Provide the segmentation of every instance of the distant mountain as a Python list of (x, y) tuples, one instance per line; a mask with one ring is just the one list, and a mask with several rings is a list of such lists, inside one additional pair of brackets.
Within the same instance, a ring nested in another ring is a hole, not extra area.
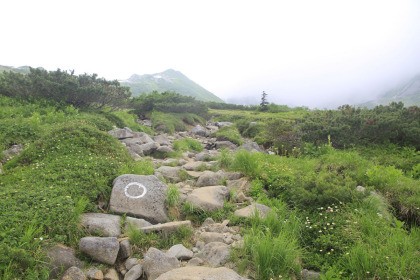
[(198, 100), (205, 101), (224, 102), (224, 101), (212, 93), (202, 87), (190, 79), (180, 72), (172, 69), (169, 69), (161, 73), (140, 75), (134, 74), (128, 80), (120, 81), (122, 85), (130, 87), (133, 96), (138, 96), (145, 93), (149, 93), (155, 90), (159, 92), (168, 91), (174, 91), (182, 95), (190, 96), (194, 97)]
[(394, 89), (387, 92), (381, 95), (377, 98), (368, 102), (360, 104), (359, 106), (364, 107), (372, 108), (378, 105), (387, 105), (393, 102), (403, 102), (405, 106), (420, 106), (420, 75), (418, 75), (413, 78), (407, 82), (402, 84)]
[[(28, 74), (30, 72), (29, 68), (31, 67), (29, 66), (22, 66), (18, 67), (6, 66), (0, 65), (0, 72), (6, 71), (10, 71), (24, 74)], [(39, 68), (41, 68), (40, 66)]]

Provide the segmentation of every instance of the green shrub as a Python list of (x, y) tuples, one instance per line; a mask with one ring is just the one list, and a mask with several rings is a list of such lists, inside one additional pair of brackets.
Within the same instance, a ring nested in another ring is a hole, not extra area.
[(231, 125), (232, 126), (226, 126), (219, 129), (215, 134), (216, 137), (218, 141), (229, 141), (237, 145), (241, 145), (243, 142), (243, 141), (239, 132), (235, 126)]
[[(98, 197), (109, 198), (111, 190), (110, 186), (112, 182), (120, 173), (120, 167), (132, 161), (127, 151), (117, 140), (107, 133), (99, 131), (96, 127), (80, 121), (76, 121), (65, 124), (57, 124), (50, 127), (50, 132), (44, 135), (37, 141), (29, 145), (22, 153), (5, 164), (1, 175), (0, 186), (0, 242), (11, 249), (2, 248), (0, 255), (10, 257), (11, 262), (5, 266), (0, 265), (0, 275), (5, 274), (8, 266), (13, 268), (12, 277), (22, 277), (27, 278), (35, 273), (42, 274), (44, 269), (40, 243), (40, 239), (43, 246), (58, 242), (68, 245), (76, 245), (78, 240), (84, 234), (78, 230), (79, 215), (85, 211), (96, 211), (94, 206)], [(24, 265), (19, 261), (13, 261), (14, 248), (24, 249), (35, 260), (27, 262), (29, 266)]]
[(249, 177), (254, 178), (260, 175), (261, 173), (261, 169), (259, 163), (259, 154), (257, 153), (251, 153), (243, 149), (242, 149), (235, 153), (234, 158), (232, 164), (232, 169), (233, 169), (240, 172)]
[(227, 169), (231, 167), (233, 160), (233, 156), (230, 150), (226, 149), (221, 149), (221, 154), (218, 160), (219, 164), (220, 167), (223, 168)]
[(203, 149), (202, 145), (196, 140), (191, 138), (185, 138), (181, 140), (175, 140), (173, 143), (173, 149), (176, 151), (183, 152), (192, 151), (192, 150), (196, 151), (201, 152)]
[(169, 207), (174, 207), (178, 205), (180, 201), (180, 193), (179, 188), (172, 184), (170, 184), (168, 189), (166, 192), (166, 205)]

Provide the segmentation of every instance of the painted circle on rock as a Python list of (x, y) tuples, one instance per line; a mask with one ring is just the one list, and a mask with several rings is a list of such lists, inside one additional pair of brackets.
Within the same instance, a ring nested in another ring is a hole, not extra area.
[[(147, 190), (145, 186), (140, 183), (134, 182), (127, 184), (124, 189), (124, 191), (125, 195), (129, 198), (136, 199), (144, 197), (147, 192)], [(134, 196), (129, 194), (128, 191), (128, 189), (132, 186), (137, 186), (138, 188), (143, 190), (143, 191), (140, 195)]]

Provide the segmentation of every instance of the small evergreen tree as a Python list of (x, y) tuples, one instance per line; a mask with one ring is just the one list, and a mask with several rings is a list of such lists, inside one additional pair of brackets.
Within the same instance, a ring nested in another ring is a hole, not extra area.
[(265, 91), (263, 91), (261, 99), (260, 108), (261, 111), (267, 111), (268, 109), (268, 104), (269, 104), (266, 98), (267, 97), (267, 93), (266, 95)]

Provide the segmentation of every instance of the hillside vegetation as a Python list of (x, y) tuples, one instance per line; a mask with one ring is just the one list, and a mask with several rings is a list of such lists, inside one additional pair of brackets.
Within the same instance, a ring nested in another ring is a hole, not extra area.
[[(204, 126), (207, 120), (233, 122), (213, 133), (211, 137), (230, 141), (239, 145), (253, 140), (264, 146), (269, 153), (251, 153), (243, 149), (221, 149), (215, 159), (208, 154), (194, 172), (207, 171), (241, 172), (249, 184), (246, 196), (273, 209), (264, 217), (254, 215), (249, 218), (235, 216), (234, 211), (250, 202), (237, 203), (239, 193), (232, 187), (222, 209), (207, 212), (181, 199), (181, 190), (168, 179), (161, 179), (169, 185), (165, 204), (172, 220), (191, 220), (196, 228), (209, 216), (219, 223), (229, 219), (229, 226), (239, 226), (244, 245), (231, 250), (229, 265), (248, 279), (301, 279), (302, 268), (320, 272), (322, 279), (418, 279), (420, 275), (420, 231), (418, 227), (420, 220), (420, 154), (419, 150), (420, 128), (419, 107), (405, 108), (401, 102), (366, 110), (343, 105), (338, 110), (314, 111), (271, 104), (265, 113), (254, 107), (239, 107), (228, 104), (205, 103), (173, 92), (154, 93), (131, 98), (130, 91), (116, 82), (59, 71), (49, 72), (32, 68), (26, 76), (7, 72), (0, 74), (0, 151), (7, 150), (13, 145), (22, 144), (23, 152), (9, 160), (1, 153), (0, 196), (0, 279), (48, 279), (49, 269), (46, 251), (57, 243), (74, 248), (87, 266), (93, 265), (92, 261), (78, 250), (78, 240), (91, 234), (79, 226), (81, 213), (109, 211), (101, 208), (100, 201), (109, 201), (113, 179), (123, 174), (150, 174), (166, 160), (171, 164), (192, 159), (182, 153), (195, 155), (204, 150), (209, 137), (188, 138), (178, 133), (198, 124)], [(173, 151), (156, 155), (154, 166), (146, 156), (135, 162), (125, 146), (106, 131), (124, 127), (151, 135), (163, 132), (174, 135)], [(192, 248), (196, 241), (188, 230), (183, 229), (169, 236), (132, 229), (126, 230), (135, 257), (141, 258), (149, 246), (164, 249), (179, 243)], [(194, 180), (183, 168), (178, 175), (184, 182), (191, 184)], [(136, 123), (139, 117), (152, 120), (152, 128)], [(230, 185), (225, 177), (218, 184)], [(110, 265), (100, 264), (103, 271)]]

